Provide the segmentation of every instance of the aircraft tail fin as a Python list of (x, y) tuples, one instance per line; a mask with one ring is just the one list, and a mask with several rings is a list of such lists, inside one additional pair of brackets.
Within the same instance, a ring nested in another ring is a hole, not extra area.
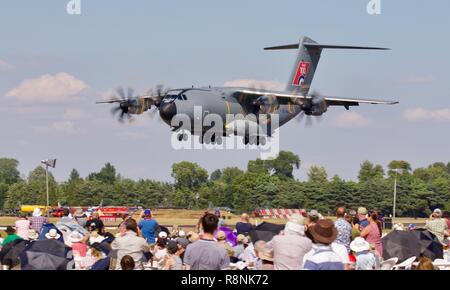
[(286, 90), (292, 92), (299, 93), (303, 95), (307, 95), (309, 91), (316, 70), (320, 59), (321, 54), (323, 49), (358, 49), (381, 50), (386, 50), (389, 48), (358, 46), (334, 45), (320, 44), (308, 37), (302, 37), (299, 43), (279, 46), (267, 47), (263, 49), (268, 50), (275, 50), (298, 49), (298, 53)]

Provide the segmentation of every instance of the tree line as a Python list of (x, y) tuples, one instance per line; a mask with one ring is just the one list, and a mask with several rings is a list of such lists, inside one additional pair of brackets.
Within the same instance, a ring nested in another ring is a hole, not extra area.
[[(390, 161), (385, 172), (383, 166), (365, 160), (360, 167), (357, 181), (345, 180), (336, 175), (329, 177), (324, 166), (310, 166), (307, 181), (301, 181), (294, 178), (293, 171), (299, 169), (301, 161), (298, 155), (282, 150), (276, 158), (269, 160), (256, 159), (248, 162), (246, 170), (230, 167), (215, 170), (210, 174), (196, 163), (184, 161), (172, 165), (173, 182), (162, 182), (149, 179), (134, 180), (121, 176), (113, 165), (108, 163), (98, 172), (94, 172), (82, 178), (76, 169), (72, 170), (67, 180), (63, 182), (56, 182), (53, 175), (49, 172), (49, 191), (50, 203), (75, 206), (109, 205), (141, 206), (150, 208), (157, 207), (172, 207), (192, 209), (203, 209), (212, 205), (216, 207), (229, 207), (237, 212), (252, 211), (258, 208), (299, 208), (316, 209), (325, 214), (330, 214), (339, 206), (354, 208), (361, 206), (379, 210), (385, 214), (392, 214), (394, 179), (397, 174), (397, 216), (423, 217), (429, 215), (434, 208), (440, 208), (450, 212), (450, 163), (437, 162), (426, 167), (413, 169), (408, 162), (401, 160)], [(18, 169), (19, 161), (8, 158), (0, 158), (0, 208), (7, 210), (17, 209), (23, 204), (46, 204), (45, 168), (39, 166), (29, 173), (27, 177), (22, 177)]]

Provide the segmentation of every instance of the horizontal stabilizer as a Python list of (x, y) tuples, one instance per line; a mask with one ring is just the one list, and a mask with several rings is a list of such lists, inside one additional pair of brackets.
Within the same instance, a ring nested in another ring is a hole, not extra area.
[[(321, 44), (315, 43), (304, 43), (305, 48), (310, 48), (331, 49), (356, 49), (377, 50), (390, 50), (389, 48), (375, 47), (358, 46), (336, 45)], [(263, 49), (265, 50), (279, 50), (294, 49), (298, 49), (300, 44), (296, 43), (298, 44), (292, 44), (279, 46), (267, 47)]]

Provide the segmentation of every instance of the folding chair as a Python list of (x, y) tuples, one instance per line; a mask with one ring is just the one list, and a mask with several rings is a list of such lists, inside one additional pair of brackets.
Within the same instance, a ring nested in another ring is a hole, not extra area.
[(393, 269), (398, 270), (401, 268), (405, 268), (405, 270), (410, 270), (414, 261), (416, 260), (416, 256), (412, 256), (401, 263), (394, 266)]
[(392, 257), (394, 258), (391, 258), (382, 262), (381, 262), (380, 266), (380, 270), (392, 270), (397, 262), (398, 262), (398, 258), (396, 257)]

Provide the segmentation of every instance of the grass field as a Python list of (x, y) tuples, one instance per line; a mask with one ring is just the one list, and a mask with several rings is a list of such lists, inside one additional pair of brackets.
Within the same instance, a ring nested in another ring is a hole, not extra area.
[[(184, 226), (190, 230), (195, 227), (199, 219), (205, 211), (199, 210), (166, 209), (162, 209), (160, 210), (154, 210), (153, 215), (159, 224), (171, 227), (172, 225)], [(403, 218), (397, 218), (395, 223), (402, 223), (406, 225), (411, 223), (420, 225), (425, 223), (425, 219)], [(258, 224), (264, 221), (279, 224), (283, 224), (287, 221), (284, 219), (272, 219), (252, 218), (251, 221), (254, 225), (257, 221)], [(229, 214), (225, 213), (226, 218), (225, 223), (227, 225), (234, 226), (239, 219), (239, 215)], [(18, 219), (15, 217), (0, 217), (0, 226), (14, 225), (14, 222)], [(121, 219), (117, 219), (117, 222), (106, 222), (105, 226), (117, 226)], [(60, 218), (50, 218), (50, 222), (56, 223)], [(139, 219), (139, 213), (133, 216), (135, 219)], [(334, 219), (334, 216), (329, 218)]]

